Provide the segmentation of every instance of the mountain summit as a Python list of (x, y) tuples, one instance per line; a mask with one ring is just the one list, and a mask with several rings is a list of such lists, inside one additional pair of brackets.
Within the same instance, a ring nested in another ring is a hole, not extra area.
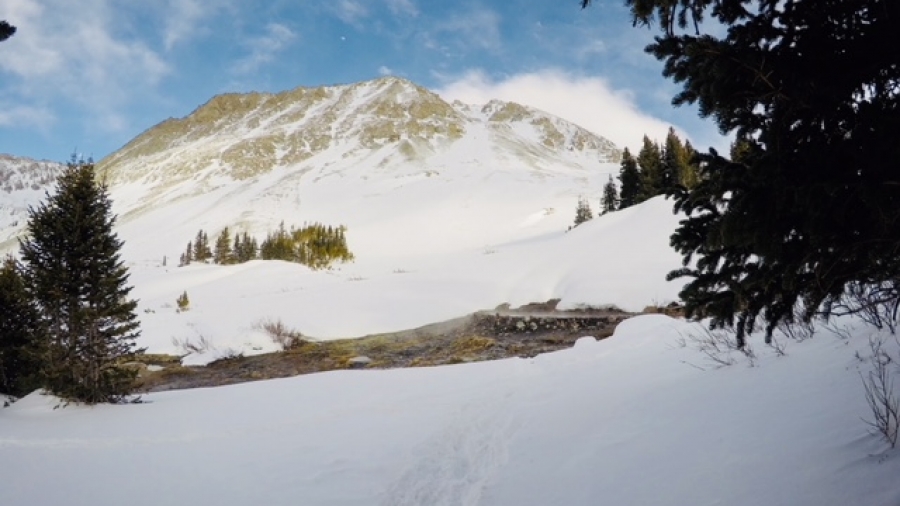
[(392, 76), (356, 84), (296, 89), (276, 94), (263, 93), (227, 94), (216, 96), (183, 119), (168, 119), (144, 132), (117, 152), (101, 161), (98, 167), (112, 185), (139, 183), (147, 190), (140, 197), (141, 205), (167, 199), (162, 195), (185, 181), (193, 181), (191, 193), (200, 194), (225, 182), (257, 179), (272, 173), (313, 173), (317, 179), (339, 172), (346, 173), (349, 165), (366, 167), (357, 176), (371, 176), (374, 170), (403, 173), (412, 167), (424, 171), (448, 164), (440, 160), (455, 152), (477, 154), (482, 158), (497, 158), (539, 171), (557, 164), (618, 161), (620, 153), (613, 143), (559, 118), (516, 103), (493, 101), (482, 107), (446, 102), (435, 94), (407, 80)]

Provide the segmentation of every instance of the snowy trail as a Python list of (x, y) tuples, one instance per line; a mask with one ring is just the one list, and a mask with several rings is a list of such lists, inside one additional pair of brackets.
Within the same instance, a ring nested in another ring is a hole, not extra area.
[(388, 486), (380, 506), (415, 506), (422, 505), (445, 506), (475, 506), (480, 504), (484, 490), (508, 461), (509, 444), (523, 423), (517, 415), (515, 391), (522, 388), (521, 380), (526, 379), (520, 374), (517, 378), (518, 386), (508, 385), (479, 400), (466, 404), (460, 411), (443, 429), (439, 430), (416, 449), (409, 463), (398, 479)]

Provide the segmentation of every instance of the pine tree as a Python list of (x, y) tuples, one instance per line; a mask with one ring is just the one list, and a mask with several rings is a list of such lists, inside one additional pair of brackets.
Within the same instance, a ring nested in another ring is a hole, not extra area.
[(20, 265), (9, 255), (0, 267), (0, 393), (21, 397), (40, 385), (36, 383), (39, 364), (35, 361), (34, 344), (39, 337), (39, 330), (37, 309), (27, 293)]
[(186, 291), (185, 291), (176, 298), (176, 302), (177, 310), (180, 312), (188, 311), (190, 307), (190, 300)]
[(663, 171), (662, 159), (660, 147), (657, 143), (652, 141), (645, 135), (643, 138), (643, 144), (637, 158), (637, 162), (640, 168), (640, 173), (642, 177), (642, 189), (640, 197), (640, 201), (645, 201), (662, 193), (666, 187), (665, 178)]
[(641, 187), (641, 175), (636, 161), (626, 146), (623, 152), (619, 177), (621, 187), (619, 209), (624, 209), (632, 206), (640, 202), (642, 188)]
[(576, 227), (581, 224), (592, 219), (593, 217), (593, 213), (590, 207), (588, 200), (583, 197), (579, 197), (578, 203), (576, 209), (576, 214), (573, 227)]
[(186, 250), (181, 254), (179, 266), (185, 266), (190, 264), (193, 260), (193, 245), (190, 240), (187, 244)]
[(4, 41), (16, 33), (16, 27), (10, 24), (4, 20), (0, 20), (0, 42)]
[(668, 192), (674, 189), (681, 184), (682, 175), (687, 165), (687, 157), (682, 142), (675, 132), (674, 128), (670, 127), (667, 134), (662, 154), (661, 175), (659, 183), (660, 187), (660, 193)]
[(864, 308), (893, 313), (900, 302), (900, 187), (896, 170), (900, 156), (900, 66), (898, 58), (900, 3), (894, 0), (846, 0), (838, 2), (747, 0), (628, 0), (635, 24), (659, 23), (659, 34), (646, 50), (665, 63), (663, 74), (682, 86), (672, 103), (697, 105), (702, 115), (714, 119), (720, 131), (732, 133), (741, 143), (730, 160), (712, 149), (700, 156), (701, 180), (694, 189), (674, 191), (676, 211), (686, 214), (670, 242), (684, 258), (685, 267), (670, 274), (670, 278), (688, 278), (682, 296), (688, 316), (709, 317), (713, 326), (736, 328), (738, 344), (763, 321), (767, 338), (778, 324), (800, 318), (807, 322), (816, 317)]
[(229, 264), (234, 263), (234, 258), (232, 254), (230, 233), (228, 227), (225, 227), (216, 240), (214, 252), (214, 263), (221, 264)]
[(206, 262), (212, 258), (212, 252), (209, 246), (208, 236), (206, 232), (201, 229), (198, 232), (193, 245), (193, 260), (199, 262)]
[(609, 175), (608, 182), (604, 185), (603, 194), (601, 200), (601, 215), (616, 211), (618, 209), (619, 197), (617, 189), (614, 181), (612, 175)]
[(698, 185), (700, 181), (700, 171), (698, 163), (698, 154), (690, 142), (686, 140), (684, 144), (684, 158), (683, 165), (681, 169), (681, 185), (688, 190), (692, 189)]
[(38, 307), (41, 329), (38, 350), (41, 365), (40, 378), (43, 386), (62, 398), (90, 403), (120, 401), (133, 392), (136, 370), (120, 366), (124, 358), (136, 351), (134, 341), (139, 333), (135, 312), (136, 302), (129, 299), (128, 272), (120, 258), (121, 242), (113, 231), (115, 220), (106, 188), (97, 182), (93, 163), (73, 160), (57, 179), (57, 192), (36, 208), (29, 209), (28, 236), (21, 244), (26, 292)]

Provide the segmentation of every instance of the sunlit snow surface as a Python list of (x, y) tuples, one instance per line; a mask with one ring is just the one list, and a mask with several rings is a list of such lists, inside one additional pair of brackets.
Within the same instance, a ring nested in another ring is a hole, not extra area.
[[(661, 316), (644, 316), (623, 322), (612, 338), (598, 342), (586, 337), (569, 350), (523, 359), (417, 369), (342, 371), (224, 387), (149, 394), (137, 405), (58, 408), (59, 401), (35, 393), (0, 411), (0, 505), (403, 505), (676, 505), (895, 506), (900, 503), (898, 454), (869, 432), (861, 417), (868, 417), (860, 374), (867, 374), (868, 338), (874, 331), (853, 320), (837, 321), (839, 333), (821, 327), (813, 339), (797, 343), (777, 334), (787, 353), (779, 357), (757, 339), (750, 340), (758, 358), (752, 363), (738, 352), (726, 353), (735, 364), (721, 368), (696, 348), (704, 327)], [(210, 351), (185, 357), (186, 363), (203, 363), (225, 354), (273, 351), (275, 344), (254, 326), (263, 319), (278, 320), (309, 335), (327, 339), (406, 329), (509, 303), (514, 305), (560, 298), (562, 307), (614, 304), (632, 310), (675, 299), (681, 283), (665, 281), (665, 274), (681, 264), (667, 242), (679, 219), (662, 197), (569, 230), (579, 189), (598, 188), (615, 166), (598, 164), (605, 172), (578, 171), (534, 185), (534, 174), (506, 171), (479, 173), (474, 165), (465, 176), (424, 176), (411, 182), (390, 178), (339, 177), (279, 196), (268, 186), (221, 189), (122, 219), (119, 229), (143, 328), (139, 343), (153, 352), (182, 353), (172, 340), (209, 341)], [(177, 257), (200, 226), (213, 235), (250, 208), (260, 224), (312, 220), (345, 224), (357, 262), (319, 273), (290, 263), (257, 261), (235, 266), (197, 265), (177, 267)], [(187, 290), (191, 309), (176, 313), (175, 298)], [(128, 186), (114, 188), (113, 198), (128, 201)], [(897, 341), (882, 335), (896, 356)]]
[(598, 342), (586, 337), (572, 349), (525, 359), (415, 369), (342, 371), (223, 387), (146, 395), (142, 405), (55, 408), (55, 399), (34, 394), (0, 411), (0, 504), (7, 506), (56, 504), (111, 505), (208, 504), (225, 505), (687, 505), (897, 505), (900, 498), (898, 455), (869, 433), (860, 419), (866, 412), (859, 375), (866, 365), (854, 358), (854, 349), (866, 350), (867, 329), (851, 321), (840, 322), (856, 336), (848, 342), (823, 328), (813, 339), (798, 343), (789, 340), (783, 358), (753, 340), (758, 358), (754, 367), (739, 353), (733, 366), (717, 368), (690, 344), (690, 335), (703, 335), (700, 327), (662, 316), (644, 316), (623, 323), (612, 338)]
[[(158, 240), (174, 252), (182, 250), (170, 235), (144, 235), (146, 230), (166, 230), (165, 224), (154, 225), (142, 220), (123, 224), (120, 233), (126, 241), (124, 258), (130, 261), (131, 277), (142, 326), (140, 344), (153, 353), (185, 354), (173, 341), (210, 342), (214, 347), (206, 353), (189, 356), (186, 363), (204, 363), (229, 353), (253, 354), (276, 349), (270, 338), (257, 329), (261, 320), (277, 320), (309, 336), (322, 339), (357, 336), (413, 328), (509, 303), (513, 306), (559, 298), (561, 308), (589, 305), (614, 305), (637, 312), (649, 304), (675, 301), (681, 283), (664, 281), (667, 272), (680, 266), (680, 257), (668, 247), (669, 236), (680, 218), (671, 212), (672, 203), (660, 197), (636, 207), (594, 219), (566, 233), (575, 210), (560, 207), (574, 198), (529, 202), (520, 196), (502, 202), (502, 185), (489, 187), (499, 200), (494, 206), (482, 195), (473, 211), (458, 202), (444, 204), (446, 210), (434, 209), (437, 194), (429, 197), (427, 185), (402, 199), (395, 190), (387, 199), (374, 200), (387, 208), (388, 200), (403, 202), (410, 211), (387, 210), (356, 211), (357, 219), (373, 221), (349, 226), (348, 239), (357, 261), (318, 273), (298, 264), (274, 261), (257, 261), (231, 266), (196, 264), (179, 268), (173, 252), (164, 268), (160, 258), (141, 257), (142, 245)], [(187, 312), (176, 312), (175, 299), (186, 290), (192, 305)], [(415, 224), (417, 212), (430, 219)], [(520, 186), (537, 192), (539, 185)], [(371, 219), (373, 213), (384, 219)], [(488, 243), (486, 237), (499, 239)]]

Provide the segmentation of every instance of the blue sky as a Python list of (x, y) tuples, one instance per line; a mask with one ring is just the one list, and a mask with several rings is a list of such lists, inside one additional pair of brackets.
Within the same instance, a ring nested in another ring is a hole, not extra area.
[(661, 64), (641, 51), (655, 32), (633, 27), (623, 0), (596, 0), (591, 8), (581, 11), (578, 0), (158, 0), (143, 2), (121, 0), (1, 0), (0, 17), (18, 27), (18, 34), (0, 45), (0, 153), (63, 161), (75, 150), (100, 160), (145, 130), (170, 117), (183, 117), (218, 93), (256, 91), (277, 92), (297, 87), (357, 82), (389, 74), (405, 77), (450, 98), (479, 104), (495, 97), (531, 105), (569, 119), (621, 145), (638, 146), (643, 132), (660, 139), (670, 124), (700, 147), (728, 145), (710, 121), (699, 119), (695, 108), (669, 105), (677, 86), (661, 77)]

